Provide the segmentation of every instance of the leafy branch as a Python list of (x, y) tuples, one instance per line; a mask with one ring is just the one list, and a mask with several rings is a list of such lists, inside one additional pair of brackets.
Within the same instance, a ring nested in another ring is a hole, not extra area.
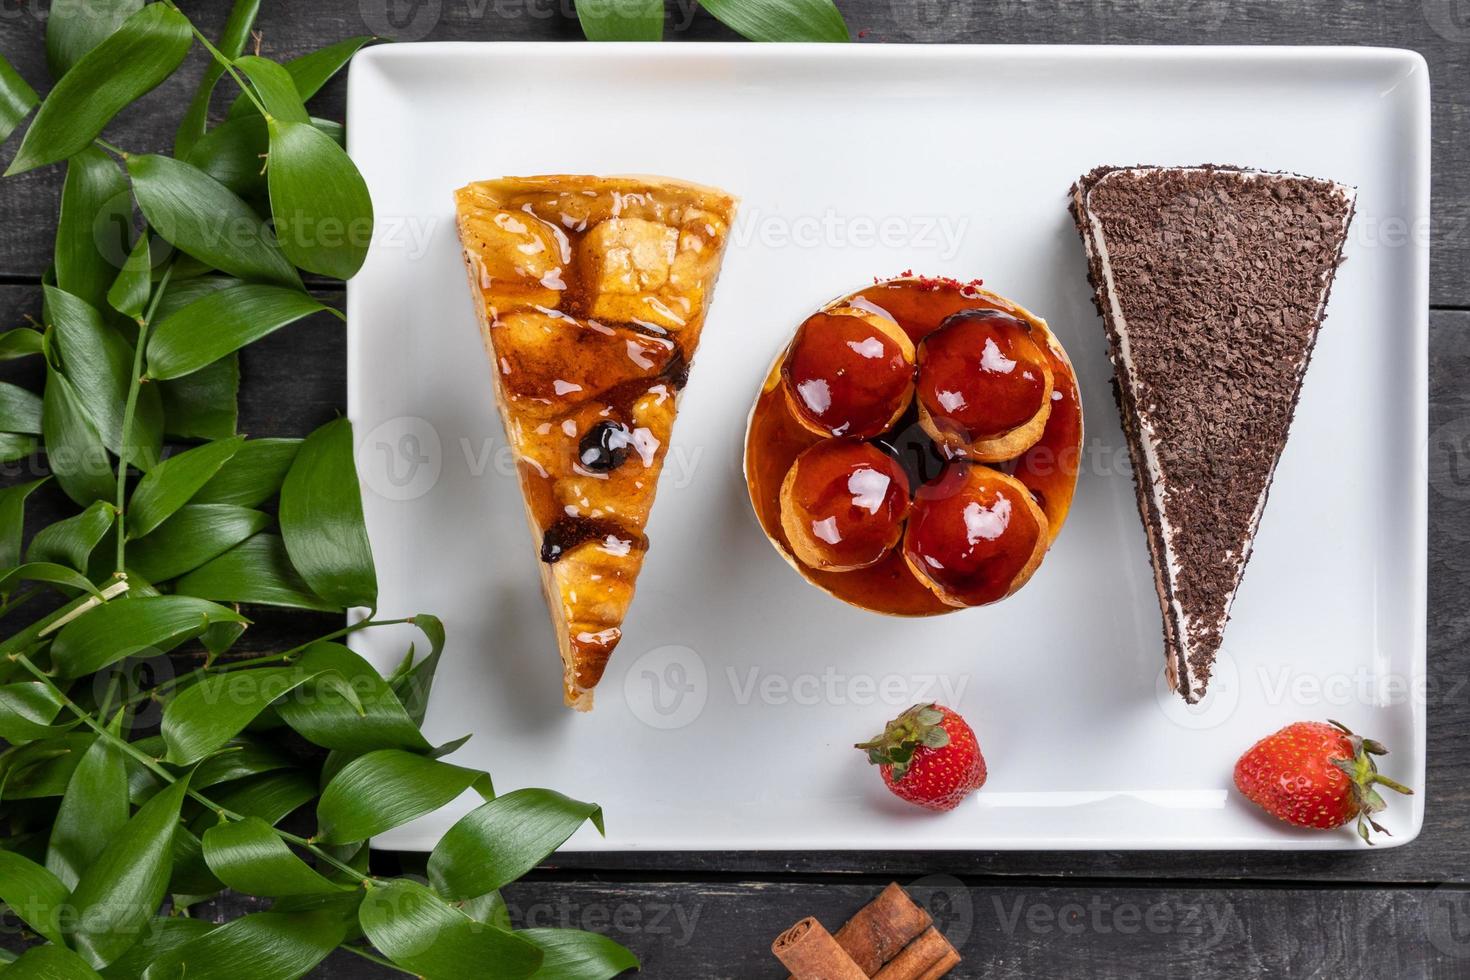
[[(430, 614), (382, 618), (347, 419), (331, 421), (303, 439), (251, 439), (238, 434), (239, 351), (262, 337), (331, 308), (309, 295), (304, 274), (348, 278), (362, 266), (372, 234), (373, 206), (364, 180), (341, 146), (341, 126), (309, 115), (307, 101), (371, 38), (352, 38), (284, 63), (245, 52), (259, 0), (238, 0), (219, 39), (207, 38), (172, 1), (115, 0), (106, 4), (56, 4), (47, 25), (47, 57), (55, 81), (44, 99), (0, 57), (0, 141), (35, 113), (6, 174), (65, 164), (53, 267), (42, 287), (42, 321), (0, 333), (0, 361), (37, 358), (46, 380), (40, 392), (0, 381), (0, 462), (29, 461), (42, 476), (0, 490), (0, 612), (12, 626), (0, 640), (0, 898), (35, 940), (2, 970), (17, 977), (303, 977), (335, 949), (418, 976), (608, 978), (638, 964), (630, 952), (601, 935), (573, 930), (515, 930), (499, 893), (590, 821), (601, 831), (601, 809), (541, 788), (496, 795), (488, 773), (444, 759), (461, 743), (433, 746), (420, 730), (446, 636)], [(173, 75), (197, 42), (212, 56), (168, 153), (137, 152), (103, 134), (115, 115)], [(483, 801), (455, 824), (428, 858), (429, 883), (375, 874), (367, 862), (370, 838), (442, 808), (470, 791)], [(365, 607), (371, 615), (290, 649), (243, 656), (233, 651), (259, 605), (330, 613)], [(386, 678), (340, 640), (362, 630), (415, 627), (427, 642)], [(189, 908), (228, 889), (270, 900), (270, 908), (218, 925), (188, 916)], [(49, 483), (70, 501), (74, 512), (24, 537), (28, 501)], [(203, 661), (178, 675), (138, 683), (139, 672), (192, 649)], [(222, 122), (208, 124), (214, 88), (227, 77), (238, 89)]]

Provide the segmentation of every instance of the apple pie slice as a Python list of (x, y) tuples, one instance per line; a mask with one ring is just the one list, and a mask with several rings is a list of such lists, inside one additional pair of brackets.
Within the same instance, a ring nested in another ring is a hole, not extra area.
[(737, 201), (720, 190), (666, 178), (563, 176), (504, 178), (470, 184), (456, 192), (458, 226), (501, 414), (516, 459), (529, 523), (539, 550), (543, 585), (560, 646), (566, 704), (587, 711), (627, 613), (648, 544), (644, 533), (674, 422), (677, 402), (700, 338)]

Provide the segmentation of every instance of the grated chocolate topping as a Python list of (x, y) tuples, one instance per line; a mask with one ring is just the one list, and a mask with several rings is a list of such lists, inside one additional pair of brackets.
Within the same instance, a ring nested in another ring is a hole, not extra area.
[[(1163, 614), (1171, 679), (1190, 702), (1203, 694), (1279, 456), (1284, 447), (1353, 209), (1352, 190), (1326, 180), (1204, 165), (1196, 168), (1097, 168), (1074, 185), (1072, 208), (1079, 232), (1090, 246), (1089, 274), (1105, 325)], [(1098, 222), (1113, 280), (1113, 297), (1108, 294), (1092, 218)], [(1146, 471), (1145, 434), (1151, 432), (1158, 472)], [(1159, 512), (1150, 476), (1161, 484), (1163, 512)], [(1124, 324), (1114, 322), (1110, 300), (1117, 300)]]

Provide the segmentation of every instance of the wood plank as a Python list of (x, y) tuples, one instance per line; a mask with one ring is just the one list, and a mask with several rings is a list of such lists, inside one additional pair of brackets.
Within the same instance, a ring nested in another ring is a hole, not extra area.
[[(1143, 977), (1190, 977), (1196, 980), (1235, 980), (1241, 976), (1409, 978), (1435, 980), (1470, 976), (1470, 891), (1463, 889), (1247, 888), (1188, 885), (1026, 884), (966, 881), (940, 874), (917, 881), (900, 879), (965, 958), (949, 976), (958, 980), (1081, 976), (1101, 980)], [(778, 980), (786, 974), (768, 950), (772, 938), (802, 917), (812, 914), (832, 931), (878, 893), (885, 880), (874, 879), (860, 883), (784, 882), (577, 881), (539, 877), (510, 886), (505, 893), (516, 927), (587, 929), (609, 935), (640, 955), (647, 980)], [(402, 975), (338, 951), (312, 975), (327, 980), (388, 980)], [(221, 921), (264, 906), (257, 900), (233, 896), (200, 909), (198, 914)]]
[[(1431, 318), (1431, 436), (1429, 653), (1428, 718), (1430, 744), (1426, 826), (1420, 839), (1405, 847), (1340, 853), (1245, 852), (892, 852), (884, 855), (884, 866), (896, 874), (919, 875), (939, 866), (961, 874), (1120, 877), (1260, 878), (1284, 880), (1437, 882), (1470, 874), (1470, 760), (1456, 748), (1470, 742), (1470, 613), (1463, 601), (1470, 588), (1470, 424), (1470, 312), (1435, 312)], [(253, 435), (303, 435), (345, 407), (345, 344), (340, 322), (323, 314), (284, 329), (246, 350), (242, 365), (241, 427)], [(556, 857), (556, 866), (575, 869), (676, 870), (692, 873), (863, 872), (872, 868), (872, 855), (861, 852), (697, 852), (689, 853), (570, 854)], [(252, 609), (256, 622), (237, 646), (240, 653), (254, 653), (306, 641), (334, 629), (335, 617)], [(0, 286), (0, 325), (40, 311), (34, 286)], [(53, 487), (45, 487), (32, 500), (31, 529), (74, 512), (74, 507)], [(0, 378), (39, 388), (34, 359), (0, 364)], [(13, 483), (45, 469), (0, 467), (0, 482)]]
[[(1470, 307), (1470, 166), (1470, 37), (1470, 24), (1454, 0), (1278, 0), (1206, 0), (1183, 4), (1167, 0), (1128, 0), (1122, 3), (1072, 4), (1051, 0), (958, 5), (934, 0), (841, 0), (849, 25), (866, 42), (922, 43), (1297, 44), (1386, 45), (1417, 49), (1429, 60), (1433, 92), (1433, 154), (1432, 303), (1443, 306)], [(307, 7), (265, 3), (259, 22), (265, 54), (285, 58), (352, 34), (381, 33), (407, 40), (559, 40), (579, 37), (569, 0), (456, 0), (413, 4), (387, 0), (324, 0)], [(58, 168), (0, 181), (0, 221), (8, 232), (0, 241), (0, 275), (38, 276), (48, 261), (60, 174)], [(125, 148), (151, 151), (170, 147), (179, 108), (201, 69), (202, 59), (196, 50), (186, 69), (108, 129)], [(41, 42), (43, 24), (33, 3), (0, 20), (0, 48), (39, 90), (47, 81)], [(734, 36), (688, 0), (669, 0), (670, 40), (728, 40)], [(189, 8), (203, 29), (216, 32), (229, 6), (228, 0), (202, 0)], [(345, 88), (339, 78), (312, 105), (318, 114), (341, 119)], [(19, 138), (15, 136), (4, 152), (7, 159)]]

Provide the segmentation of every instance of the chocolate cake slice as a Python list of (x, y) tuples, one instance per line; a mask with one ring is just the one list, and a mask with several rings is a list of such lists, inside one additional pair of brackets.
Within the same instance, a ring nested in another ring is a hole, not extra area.
[(1171, 686), (1192, 704), (1204, 695), (1288, 431), (1345, 242), (1356, 194), (1352, 188), (1325, 180), (1219, 166), (1176, 168), (1137, 166), (1096, 168), (1072, 186), (1071, 210), (1086, 249), (1095, 300), (1105, 323), (1120, 407), (1163, 618), (1167, 676)]

